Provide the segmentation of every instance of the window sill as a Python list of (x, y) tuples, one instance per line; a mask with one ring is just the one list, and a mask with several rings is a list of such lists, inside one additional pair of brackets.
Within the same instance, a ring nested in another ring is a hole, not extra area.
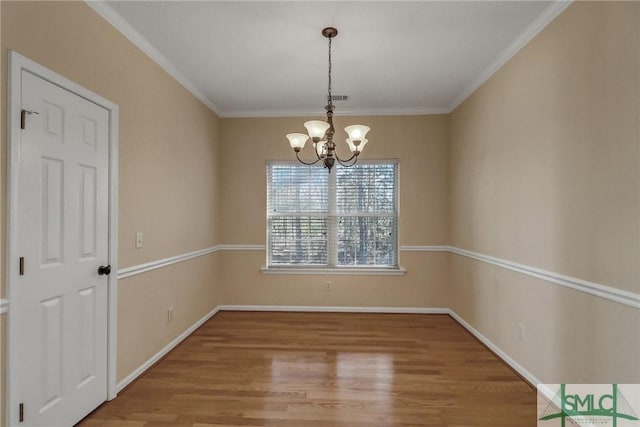
[(264, 274), (275, 275), (375, 275), (398, 276), (406, 274), (406, 270), (402, 267), (396, 268), (330, 268), (280, 267), (264, 267), (259, 270)]

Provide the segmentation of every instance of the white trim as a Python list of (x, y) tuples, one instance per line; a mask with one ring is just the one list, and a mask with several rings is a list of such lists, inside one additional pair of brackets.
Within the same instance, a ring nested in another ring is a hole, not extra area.
[(400, 246), (400, 251), (411, 252), (449, 252), (451, 247), (444, 245), (428, 245), (426, 246)]
[[(117, 240), (118, 160), (119, 112), (118, 105), (80, 85), (9, 49), (7, 117), (8, 156), (7, 239), (6, 269), (7, 273), (7, 295), (10, 299), (17, 281), (16, 261), (18, 254), (17, 216), (18, 194), (18, 167), (20, 160), (19, 142), (21, 138), (19, 123), (22, 99), (21, 74), (23, 70), (39, 77), (106, 109), (109, 114), (109, 263), (114, 271), (118, 269), (117, 250), (118, 244)], [(107, 400), (115, 397), (116, 362), (117, 350), (117, 296), (118, 278), (114, 274), (108, 277), (108, 282), (107, 383)], [(13, 352), (10, 343), (15, 341), (18, 333), (16, 324), (12, 315), (14, 311), (9, 311), (7, 341), (9, 350), (7, 354), (7, 366), (6, 421), (8, 425), (13, 425), (16, 418), (17, 392), (18, 384), (10, 379), (13, 377), (11, 366), (20, 360), (20, 355)]]
[(249, 311), (272, 312), (311, 312), (334, 313), (378, 313), (401, 314), (445, 314), (449, 316), (495, 353), (497, 357), (512, 368), (532, 385), (541, 384), (538, 379), (513, 359), (505, 352), (478, 331), (449, 308), (437, 307), (424, 308), (418, 307), (365, 307), (343, 306), (292, 306), (270, 305), (219, 305), (173, 340), (162, 349), (119, 382), (117, 386), (117, 392), (121, 391), (185, 339), (203, 324), (220, 311)]
[(349, 306), (292, 306), (270, 305), (221, 305), (217, 307), (222, 311), (256, 311), (289, 312), (331, 312), (358, 313), (389, 313), (422, 314), (449, 314), (450, 310), (447, 308), (434, 307), (430, 308), (412, 307), (371, 307)]
[(174, 348), (212, 317), (221, 310), (221, 306), (217, 306), (195, 323), (188, 328), (174, 339), (158, 352), (146, 361), (116, 385), (117, 393), (121, 391), (133, 381), (151, 367)]
[(335, 312), (358, 313), (388, 313), (421, 314), (447, 314), (451, 317), (481, 342), (494, 352), (496, 355), (534, 386), (540, 382), (537, 378), (496, 345), (469, 324), (450, 308), (436, 307), (423, 308), (419, 307), (365, 307), (343, 306), (295, 306), (263, 305), (221, 305), (217, 307), (222, 311), (257, 311), (292, 312)]
[(122, 279), (164, 267), (184, 261), (219, 251), (219, 246), (213, 246), (208, 248), (170, 257), (130, 267), (128, 267), (118, 271), (118, 279)]
[[(263, 251), (266, 249), (265, 245), (259, 245), (241, 244), (237, 245), (231, 244), (221, 244), (204, 249), (174, 256), (134, 266), (128, 267), (118, 271), (117, 275), (118, 279), (122, 279), (137, 275), (191, 259), (220, 251)], [(356, 268), (352, 269), (292, 268), (272, 268), (268, 269), (264, 267), (260, 270), (265, 274), (275, 274), (290, 275), (297, 274), (302, 275), (306, 274), (313, 275), (402, 275), (406, 274), (405, 268), (394, 269)]]
[(220, 111), (218, 107), (199, 89), (171, 62), (154, 46), (132, 26), (116, 12), (103, 0), (85, 0), (85, 3), (100, 15), (104, 19), (155, 62), (195, 97), (205, 104), (208, 108), (216, 114), (221, 117)]
[(271, 275), (366, 275), (391, 276), (406, 275), (406, 269), (402, 268), (352, 268), (348, 267), (340, 268), (318, 268), (296, 267), (286, 268), (288, 267), (263, 267), (259, 270), (264, 274)]
[(219, 305), (206, 315), (187, 329), (158, 352), (133, 371), (117, 384), (117, 393), (121, 391), (147, 370), (212, 317), (220, 311), (267, 311), (290, 312), (338, 312), (361, 313), (395, 313), (418, 314), (449, 314), (450, 310), (446, 308), (393, 307), (360, 307), (338, 306), (281, 306), (259, 305)]
[(6, 299), (0, 299), (0, 314), (5, 313), (9, 310), (9, 301)]
[[(537, 383), (536, 386), (537, 390), (550, 402), (552, 401), (555, 396), (556, 391), (554, 391), (546, 384), (541, 383)], [(576, 425), (580, 425), (577, 422)]]
[[(336, 104), (336, 109), (341, 117), (363, 116), (402, 116), (431, 115), (446, 114), (450, 113), (449, 107), (416, 108), (361, 108), (342, 109), (339, 104)], [(231, 110), (220, 114), (220, 117), (227, 118), (253, 118), (276, 117), (321, 117), (326, 116), (326, 111), (322, 110), (288, 110)]]
[(448, 309), (448, 314), (456, 321), (492, 351), (501, 359), (534, 386), (541, 383), (535, 376), (518, 363), (505, 352), (477, 330), (458, 315), (455, 311)]
[(483, 84), (488, 80), (502, 67), (525, 46), (543, 29), (571, 4), (573, 0), (561, 0), (555, 2), (551, 5), (504, 50), (498, 55), (488, 67), (481, 72), (479, 76), (474, 79), (471, 84), (462, 91), (446, 109), (448, 113), (452, 112), (479, 88)]
[(450, 247), (450, 252), (487, 263), (530, 276), (592, 295), (600, 297), (636, 308), (640, 308), (640, 294), (635, 293), (580, 279), (529, 266), (467, 250), (455, 247)]
[(253, 245), (247, 244), (221, 244), (217, 246), (218, 250), (223, 251), (262, 251), (266, 250), (266, 246), (257, 244)]
[(122, 279), (137, 275), (191, 259), (220, 251), (258, 251), (265, 250), (265, 245), (238, 245), (222, 244), (195, 251), (145, 263), (125, 268), (117, 272), (118, 279)]
[[(85, 0), (86, 4), (94, 10), (104, 19), (162, 68), (194, 96), (221, 118), (279, 117), (292, 117), (323, 116), (325, 111), (313, 110), (233, 110), (224, 112), (218, 107), (151, 43), (103, 0)], [(551, 5), (504, 50), (447, 106), (427, 108), (369, 108), (340, 110), (341, 116), (353, 116), (366, 115), (370, 116), (389, 115), (424, 115), (447, 114), (453, 111), (504, 65), (543, 29), (572, 3), (572, 0), (561, 0), (555, 2)]]
[[(109, 261), (112, 271), (118, 271), (118, 213), (119, 173), (119, 107), (114, 104), (109, 110), (109, 138), (110, 144), (109, 157)], [(118, 278), (115, 274), (108, 277), (108, 344), (109, 348), (108, 357), (108, 370), (109, 374), (107, 380), (107, 399), (112, 400), (117, 396), (116, 385), (117, 361), (117, 323), (118, 313), (117, 309), (118, 295)]]
[[(560, 274), (534, 267), (447, 245), (407, 245), (399, 247), (401, 252), (448, 252), (470, 258), (530, 276), (592, 295), (600, 297), (636, 308), (640, 308), (640, 294)], [(118, 279), (125, 278), (200, 256), (219, 251), (265, 251), (265, 245), (249, 244), (236, 245), (232, 244), (221, 244), (206, 249), (126, 268), (118, 272)], [(261, 272), (265, 274), (300, 275), (403, 275), (407, 272), (404, 268), (396, 269), (355, 269), (271, 268), (262, 267)]]

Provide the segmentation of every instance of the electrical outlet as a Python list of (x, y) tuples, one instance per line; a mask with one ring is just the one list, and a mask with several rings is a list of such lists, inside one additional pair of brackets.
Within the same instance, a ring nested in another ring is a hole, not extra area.
[(138, 249), (143, 247), (143, 233), (141, 232), (137, 232), (135, 238), (135, 247)]
[(519, 323), (518, 326), (519, 338), (521, 342), (525, 342), (526, 341), (525, 328), (523, 324)]
[(329, 281), (327, 281), (326, 284), (326, 290), (327, 292), (331, 292), (332, 290), (332, 283)]
[(173, 312), (174, 308), (173, 307), (169, 307), (167, 311), (167, 322), (170, 323), (173, 321)]

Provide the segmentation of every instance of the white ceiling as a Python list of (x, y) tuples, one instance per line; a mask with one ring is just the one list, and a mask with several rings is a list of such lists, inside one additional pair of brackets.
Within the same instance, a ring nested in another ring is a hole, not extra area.
[(446, 2), (426, 1), (293, 1), (109, 1), (90, 4), (217, 113), (223, 117), (299, 115), (323, 114), (327, 88), (327, 40), (320, 33), (325, 26), (337, 27), (340, 33), (333, 41), (333, 95), (349, 95), (349, 101), (336, 103), (336, 114), (414, 114), (447, 112), (452, 110), (516, 52), (568, 4), (549, 1), (450, 1)]

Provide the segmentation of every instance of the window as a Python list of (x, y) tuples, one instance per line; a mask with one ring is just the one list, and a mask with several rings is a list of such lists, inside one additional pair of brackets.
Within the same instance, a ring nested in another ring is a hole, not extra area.
[(267, 267), (278, 267), (347, 268), (351, 267), (382, 268), (398, 268), (398, 240), (397, 236), (398, 210), (398, 164), (392, 161), (376, 162), (362, 162), (349, 168), (337, 165), (330, 174), (322, 166), (307, 166), (296, 163), (273, 162), (267, 165)]

